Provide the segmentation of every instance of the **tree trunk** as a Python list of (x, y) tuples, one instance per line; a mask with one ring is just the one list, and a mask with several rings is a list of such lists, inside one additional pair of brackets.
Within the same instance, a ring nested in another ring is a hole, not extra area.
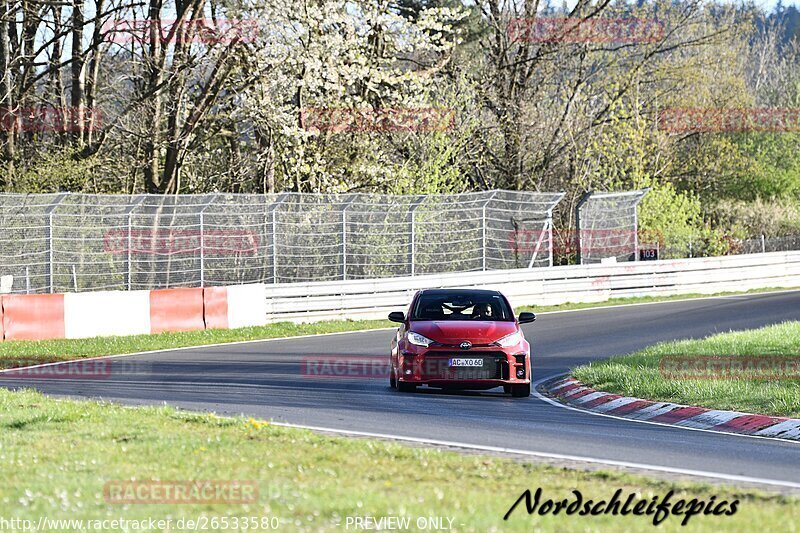
[(0, 0), (0, 58), (0, 126), (2, 137), (2, 155), (4, 171), (0, 176), (0, 189), (6, 189), (10, 186), (14, 170), (15, 148), (15, 142), (14, 133), (16, 122), (14, 114), (11, 86), (9, 32), (9, 21), (12, 17), (12, 12), (10, 6), (10, 0)]
[(83, 0), (73, 0), (72, 11), (72, 41), (71, 45), (72, 49), (71, 80), (70, 108), (68, 113), (71, 136), (78, 146), (82, 146), (84, 141), (84, 93), (85, 89), (84, 74), (83, 32), (84, 26), (84, 9)]

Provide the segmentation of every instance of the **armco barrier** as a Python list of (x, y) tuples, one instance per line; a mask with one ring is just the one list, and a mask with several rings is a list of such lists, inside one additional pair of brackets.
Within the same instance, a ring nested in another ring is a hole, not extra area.
[(416, 289), (458, 287), (492, 288), (503, 291), (514, 305), (549, 305), (570, 302), (601, 302), (613, 297), (623, 297), (698, 293), (702, 294), (774, 287), (800, 287), (800, 251), (665, 261), (641, 262), (446, 274), (397, 278), (293, 284), (257, 284), (199, 289), (171, 289), (152, 291), (106, 292), (59, 295), (3, 295), (0, 316), (6, 339), (78, 338), (82, 337), (253, 326), (278, 321), (313, 321), (341, 318), (384, 318), (389, 311), (405, 309)]
[(800, 251), (793, 251), (706, 258), (602, 264), (481, 272), (473, 272), (384, 279), (266, 285), (267, 321), (310, 321), (341, 318), (384, 318), (389, 311), (404, 309), (415, 291), (424, 288), (445, 287), (469, 287), (498, 289), (507, 295), (513, 305), (551, 305), (569, 302), (601, 302), (613, 297), (626, 297), (699, 293), (705, 294), (773, 287), (800, 287)]

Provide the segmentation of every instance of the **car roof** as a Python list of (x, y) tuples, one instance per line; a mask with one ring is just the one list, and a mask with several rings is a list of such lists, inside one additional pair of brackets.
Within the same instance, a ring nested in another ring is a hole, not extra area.
[(479, 295), (501, 295), (500, 291), (481, 289), (425, 289), (420, 291), (420, 294), (437, 296), (452, 295), (456, 296)]

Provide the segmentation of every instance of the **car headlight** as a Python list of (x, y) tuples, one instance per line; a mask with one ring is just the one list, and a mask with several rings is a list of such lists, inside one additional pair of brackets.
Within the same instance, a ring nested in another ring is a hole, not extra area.
[(436, 342), (420, 334), (413, 332), (407, 332), (407, 338), (408, 342), (414, 345), (420, 346), (427, 347)]
[(511, 347), (516, 345), (520, 343), (523, 339), (523, 338), (520, 332), (515, 332), (501, 338), (493, 343), (503, 347)]

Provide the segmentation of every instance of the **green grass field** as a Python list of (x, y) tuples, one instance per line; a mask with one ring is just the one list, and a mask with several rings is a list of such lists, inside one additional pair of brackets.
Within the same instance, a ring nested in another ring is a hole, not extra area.
[[(313, 323), (298, 324), (283, 322), (254, 327), (226, 330), (212, 330), (117, 337), (102, 337), (69, 340), (63, 339), (40, 341), (10, 341), (0, 342), (0, 368), (9, 368), (40, 363), (62, 361), (81, 358), (221, 343), (307, 335), (392, 327), (396, 325), (386, 320), (332, 320)], [(655, 302), (706, 296), (698, 294), (662, 297), (618, 298), (598, 303), (570, 303), (554, 306), (521, 306), (517, 311), (549, 312), (593, 308), (593, 307)], [(758, 292), (784, 289), (763, 289)], [(744, 293), (719, 293), (723, 295)]]
[[(579, 380), (599, 389), (629, 396), (721, 409), (800, 418), (800, 382), (798, 376), (800, 357), (800, 322), (788, 322), (750, 331), (723, 333), (704, 339), (662, 343), (632, 354), (593, 363), (575, 368), (572, 374)], [(764, 379), (672, 379), (660, 369), (662, 358), (674, 356), (723, 356), (768, 358), (778, 358), (794, 362), (794, 375)]]
[[(689, 521), (692, 530), (714, 532), (725, 530), (770, 530), (793, 531), (800, 528), (800, 502), (797, 498), (702, 484), (653, 480), (624, 473), (580, 471), (377, 441), (325, 436), (304, 430), (279, 427), (258, 420), (186, 413), (167, 407), (132, 408), (95, 402), (52, 399), (31, 391), (13, 392), (0, 390), (0, 518), (89, 520), (204, 519), (211, 530), (224, 530), (220, 517), (265, 517), (280, 520), (280, 531), (343, 530), (348, 516), (436, 517), (450, 518), (456, 531), (612, 531), (638, 531), (652, 528), (652, 516), (600, 516), (528, 515), (523, 502), (505, 522), (502, 518), (524, 490), (542, 488), (545, 498), (573, 498), (571, 490), (579, 490), (586, 499), (609, 499), (617, 489), (648, 499), (676, 490), (673, 499), (740, 500), (735, 516), (693, 516)], [(259, 489), (252, 503), (109, 503), (103, 490), (107, 482), (141, 481), (230, 480), (255, 483)], [(682, 532), (681, 517), (669, 516), (659, 530)]]

